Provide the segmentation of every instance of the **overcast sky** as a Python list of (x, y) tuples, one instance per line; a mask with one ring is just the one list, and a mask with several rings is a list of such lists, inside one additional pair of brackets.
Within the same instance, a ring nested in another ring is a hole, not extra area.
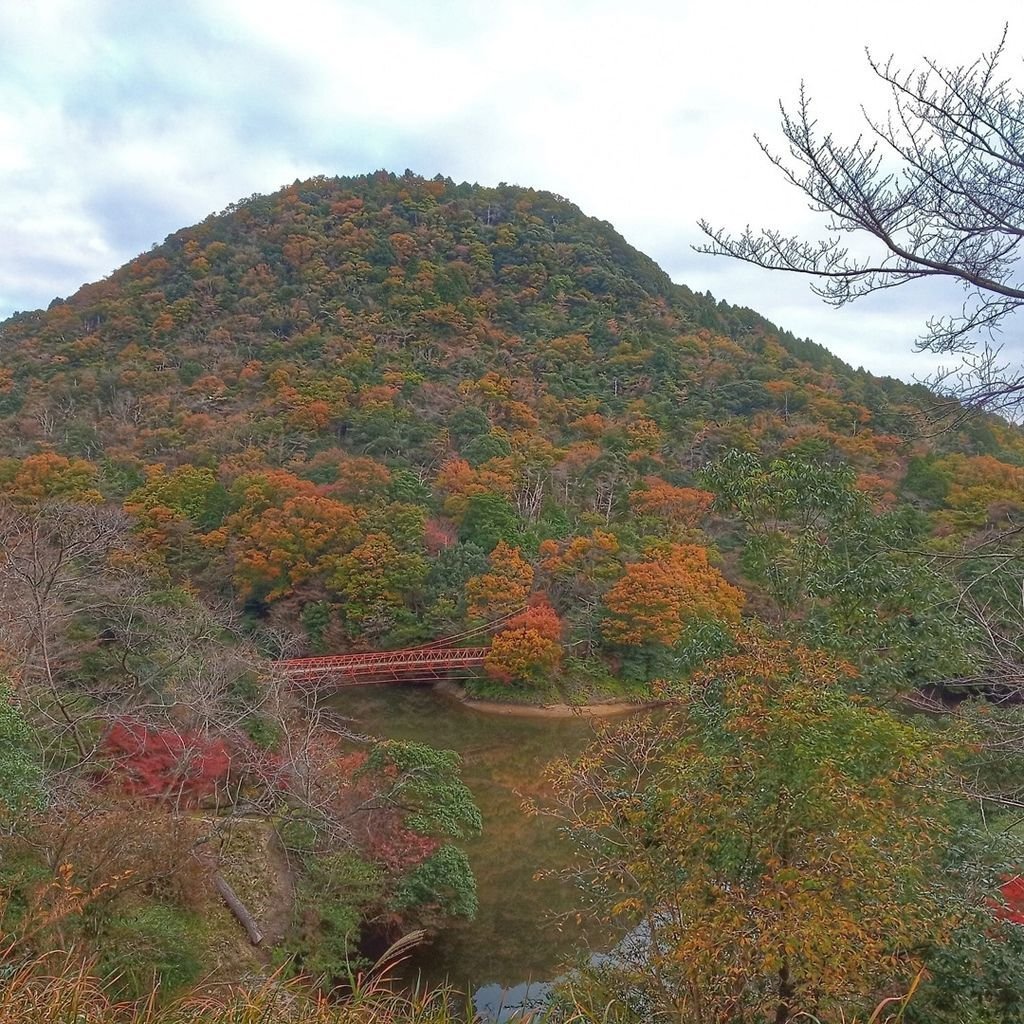
[[(698, 217), (741, 229), (748, 222), (818, 236), (815, 221), (756, 148), (752, 134), (778, 140), (778, 100), (791, 101), (805, 78), (823, 123), (850, 138), (858, 132), (861, 102), (872, 112), (886, 109), (886, 93), (865, 65), (864, 47), (912, 66), (924, 54), (949, 63), (968, 62), (995, 44), (1020, 2), (953, 3), (946, 0), (859, 0), (854, 4), (796, 0), (613, 0), (0, 0), (0, 316), (41, 306), (105, 275), (172, 232), (255, 192), (269, 193), (299, 177), (360, 173), (380, 168), (493, 184), (503, 181), (557, 192), (612, 225), (683, 284), (756, 309), (798, 335), (812, 337), (856, 365), (909, 378), (931, 366), (911, 348), (928, 313), (957, 308), (958, 291), (902, 289), (834, 312), (810, 293), (806, 281), (696, 254)], [(1012, 24), (1006, 72), (1023, 80), (1024, 17)]]

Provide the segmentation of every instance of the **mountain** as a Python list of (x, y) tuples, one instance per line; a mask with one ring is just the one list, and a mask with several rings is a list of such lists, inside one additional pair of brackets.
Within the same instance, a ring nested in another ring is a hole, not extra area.
[[(955, 481), (1012, 493), (1024, 453), (1020, 432), (995, 419), (972, 419), (927, 441), (919, 429), (932, 397), (924, 388), (854, 370), (821, 347), (778, 329), (757, 314), (680, 286), (612, 229), (557, 195), (504, 185), (494, 188), (380, 172), (356, 178), (317, 178), (231, 205), (45, 311), (18, 314), (0, 326), (0, 485), (12, 494), (65, 495), (83, 487), (126, 506), (142, 536), (177, 575), (200, 593), (229, 598), (254, 619), (298, 630), (306, 650), (382, 648), (430, 640), (533, 602), (533, 619), (510, 630), (564, 645), (563, 654), (533, 650), (533, 677), (605, 654), (591, 675), (618, 674), (628, 659), (621, 648), (677, 645), (679, 631), (637, 625), (628, 590), (653, 563), (704, 576), (702, 616), (739, 609), (724, 587), (745, 587), (756, 612), (763, 589), (739, 556), (736, 519), (714, 517), (704, 469), (728, 450), (801, 460), (840, 470), (875, 510), (956, 511)], [(531, 676), (509, 651), (492, 676), (506, 683)]]
[[(0, 916), (18, 957), (76, 948), (120, 1000), (216, 981), (269, 976), (271, 962), (342, 987), (399, 936), (475, 914), (477, 887), (463, 841), (506, 820), (483, 820), (452, 751), (349, 731), (267, 662), (291, 654), (399, 649), (438, 642), (475, 647), (470, 695), (529, 702), (669, 699), (670, 716), (633, 716), (573, 769), (557, 769), (572, 807), (593, 782), (597, 828), (585, 823), (585, 864), (609, 821), (615, 857), (654, 857), (640, 872), (676, 899), (680, 877), (699, 878), (698, 914), (724, 907), (728, 925), (769, 920), (794, 883), (788, 860), (797, 807), (815, 903), (808, 918), (774, 933), (832, 954), (844, 937), (896, 918), (867, 882), (890, 868), (936, 892), (939, 873), (978, 881), (962, 957), (941, 947), (930, 970), (941, 991), (978, 993), (976, 935), (1011, 949), (992, 916), (999, 878), (1010, 907), (1022, 857), (982, 836), (966, 805), (931, 825), (916, 814), (928, 786), (1019, 809), (1019, 708), (973, 707), (917, 728), (903, 712), (932, 693), (947, 701), (967, 690), (1019, 698), (1023, 679), (1019, 567), (1024, 554), (1024, 433), (997, 418), (954, 416), (935, 423), (929, 391), (859, 371), (747, 311), (677, 285), (608, 226), (551, 193), (379, 173), (352, 179), (316, 179), (232, 205), (67, 299), (0, 324)], [(874, 1001), (890, 992), (886, 927), (861, 965)], [(266, 943), (253, 948), (217, 896), (229, 890), (247, 930), (258, 920)], [(1000, 951), (991, 991), (1003, 993), (1017, 962)], [(516, 828), (501, 840), (532, 866), (530, 844)], [(760, 860), (718, 858), (759, 836)], [(820, 907), (840, 909), (836, 934), (820, 932)], [(722, 891), (768, 901), (724, 906)], [(931, 917), (911, 945), (931, 948)], [(695, 855), (719, 874), (688, 871)], [(931, 910), (912, 887), (905, 905)], [(516, 782), (539, 794), (538, 773)]]
[[(789, 437), (808, 430), (846, 436), (858, 425), (877, 434), (905, 430), (907, 412), (927, 399), (924, 390), (852, 370), (820, 347), (779, 331), (754, 312), (729, 306), (678, 285), (610, 228), (555, 195), (505, 186), (494, 189), (378, 173), (369, 177), (300, 182), (272, 196), (255, 196), (168, 238), (164, 244), (43, 313), (20, 314), (2, 326), (6, 383), (2, 411), (18, 455), (44, 443), (90, 458), (114, 449), (173, 465), (172, 444), (193, 463), (266, 442), (247, 434), (256, 420), (293, 456), (313, 451), (333, 436), (349, 447), (423, 466), (433, 461), (442, 425), (454, 412), (506, 400), (530, 406), (529, 428), (562, 445), (589, 436), (572, 422), (595, 412), (620, 428), (629, 420), (648, 415), (666, 432), (665, 464), (679, 461), (678, 444), (697, 423), (783, 412)], [(489, 372), (510, 379), (504, 399), (481, 393), (480, 379)], [(393, 422), (366, 424), (368, 404), (390, 407)], [(217, 423), (217, 438), (203, 436), (196, 415)], [(779, 380), (803, 392), (787, 407)], [(496, 409), (496, 426), (513, 429), (516, 418)]]

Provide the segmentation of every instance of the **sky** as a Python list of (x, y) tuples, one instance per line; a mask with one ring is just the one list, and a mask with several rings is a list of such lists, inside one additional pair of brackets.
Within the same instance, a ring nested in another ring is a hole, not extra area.
[[(1006, 0), (971, 4), (941, 0), (860, 0), (854, 5), (804, 0), (510, 0), (9, 0), (0, 3), (0, 316), (42, 306), (102, 277), (172, 233), (237, 200), (315, 175), (353, 175), (382, 168), (489, 184), (504, 182), (553, 191), (613, 226), (682, 284), (757, 310), (782, 327), (822, 343), (856, 366), (909, 379), (928, 375), (935, 363), (912, 349), (928, 315), (958, 310), (963, 295), (953, 286), (905, 287), (834, 311), (811, 293), (807, 280), (697, 253), (700, 217), (735, 230), (750, 224), (818, 238), (822, 227), (757, 148), (753, 135), (779, 143), (779, 101), (791, 104), (804, 80), (824, 126), (852, 141), (862, 127), (861, 106), (877, 115), (889, 106), (886, 91), (869, 70), (864, 49), (911, 67), (925, 55), (950, 64), (968, 63), (995, 44), (1019, 4)], [(1011, 27), (1006, 73), (1017, 74), (1024, 49), (1024, 17)]]

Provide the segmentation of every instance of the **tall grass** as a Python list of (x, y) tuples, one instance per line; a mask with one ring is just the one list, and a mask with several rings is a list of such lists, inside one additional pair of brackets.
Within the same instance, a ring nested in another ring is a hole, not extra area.
[(158, 992), (143, 1002), (124, 1002), (113, 998), (111, 986), (100, 981), (82, 961), (64, 953), (54, 953), (5, 969), (0, 959), (0, 1024), (457, 1024), (464, 1024), (472, 1018), (461, 995), (448, 988), (398, 993), (391, 985), (392, 972), (408, 952), (408, 944), (397, 944), (369, 971), (352, 977), (351, 990), (342, 998), (329, 1000), (298, 980), (284, 981), (277, 975), (254, 987), (222, 990), (212, 995), (190, 995), (166, 1001), (158, 999)]
[[(205, 996), (191, 995), (167, 1001), (160, 1001), (158, 992), (142, 1002), (117, 1001), (110, 986), (99, 979), (81, 960), (65, 953), (54, 953), (14, 966), (6, 965), (0, 950), (0, 1024), (470, 1024), (477, 1020), (464, 995), (449, 987), (397, 991), (393, 984), (394, 969), (404, 960), (419, 936), (412, 936), (395, 944), (368, 972), (352, 976), (349, 991), (341, 998), (325, 998), (300, 980), (282, 980), (278, 975), (250, 988), (240, 987)], [(633, 1020), (625, 1006), (614, 1002), (596, 1011), (574, 1001), (571, 986), (552, 1010), (527, 1012), (515, 1019), (523, 1024), (623, 1024)], [(906, 995), (884, 1000), (867, 1019), (840, 1016), (827, 1022), (806, 1014), (797, 1014), (791, 1022), (806, 1021), (810, 1024), (899, 1024), (907, 1003), (920, 981), (920, 975)]]

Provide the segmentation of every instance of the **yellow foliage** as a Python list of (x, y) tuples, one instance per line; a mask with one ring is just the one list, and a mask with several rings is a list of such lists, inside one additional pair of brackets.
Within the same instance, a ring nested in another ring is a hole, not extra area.
[(509, 545), (504, 541), (500, 541), (490, 555), (490, 572), (469, 578), (466, 585), (467, 611), (470, 617), (476, 619), (491, 619), (524, 606), (533, 586), (534, 572), (532, 567), (523, 557), (519, 549)]
[(92, 504), (102, 502), (102, 497), (96, 487), (97, 468), (91, 463), (80, 458), (68, 458), (49, 451), (44, 451), (19, 460), (0, 460), (0, 494), (20, 503), (32, 502), (48, 499), (59, 499)]
[(628, 565), (625, 574), (608, 591), (604, 601), (610, 613), (602, 623), (604, 635), (613, 642), (630, 647), (654, 642), (672, 646), (678, 642), (686, 625), (694, 619), (738, 620), (745, 600), (743, 592), (727, 582), (720, 572), (709, 563), (707, 549), (695, 545), (677, 543), (653, 558)]

